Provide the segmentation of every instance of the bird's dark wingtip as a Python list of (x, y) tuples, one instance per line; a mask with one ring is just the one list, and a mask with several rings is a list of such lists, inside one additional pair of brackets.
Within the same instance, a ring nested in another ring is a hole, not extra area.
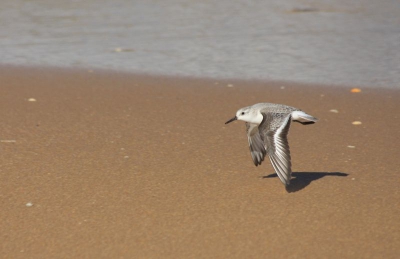
[(303, 125), (308, 125), (316, 123), (314, 121), (310, 121), (302, 122), (298, 120), (294, 120), (294, 122), (298, 122), (302, 124)]

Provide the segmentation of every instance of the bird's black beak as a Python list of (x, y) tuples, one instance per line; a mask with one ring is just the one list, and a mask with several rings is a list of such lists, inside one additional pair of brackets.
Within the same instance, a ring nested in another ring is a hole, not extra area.
[(226, 122), (225, 124), (227, 124), (238, 119), (237, 118), (236, 116)]

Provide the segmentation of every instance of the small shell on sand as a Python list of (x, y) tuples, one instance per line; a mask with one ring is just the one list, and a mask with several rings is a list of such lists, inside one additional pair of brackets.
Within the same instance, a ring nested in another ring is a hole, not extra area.
[(29, 98), (28, 101), (31, 102), (36, 102), (36, 99), (34, 98)]
[(0, 140), (1, 143), (16, 143), (16, 140)]
[(26, 202), (26, 207), (32, 207), (33, 205), (33, 203), (29, 202), (27, 204)]
[(360, 125), (363, 123), (360, 121), (353, 121), (352, 124), (355, 125)]
[(339, 111), (335, 109), (331, 109), (330, 112), (334, 113), (338, 113)]
[(361, 92), (361, 89), (357, 88), (354, 88), (352, 89), (351, 90), (352, 93), (357, 93)]

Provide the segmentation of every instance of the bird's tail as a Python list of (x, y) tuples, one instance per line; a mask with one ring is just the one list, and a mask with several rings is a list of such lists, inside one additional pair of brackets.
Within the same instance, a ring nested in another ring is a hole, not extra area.
[(291, 113), (292, 119), (292, 120), (298, 122), (302, 124), (312, 124), (318, 121), (318, 119), (302, 111), (295, 111)]

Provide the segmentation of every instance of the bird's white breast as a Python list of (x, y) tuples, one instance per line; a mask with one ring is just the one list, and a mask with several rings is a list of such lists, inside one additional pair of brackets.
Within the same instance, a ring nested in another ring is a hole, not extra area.
[(257, 115), (253, 117), (253, 121), (251, 121), (251, 123), (260, 124), (262, 122), (263, 118), (262, 114), (259, 112), (257, 112)]

